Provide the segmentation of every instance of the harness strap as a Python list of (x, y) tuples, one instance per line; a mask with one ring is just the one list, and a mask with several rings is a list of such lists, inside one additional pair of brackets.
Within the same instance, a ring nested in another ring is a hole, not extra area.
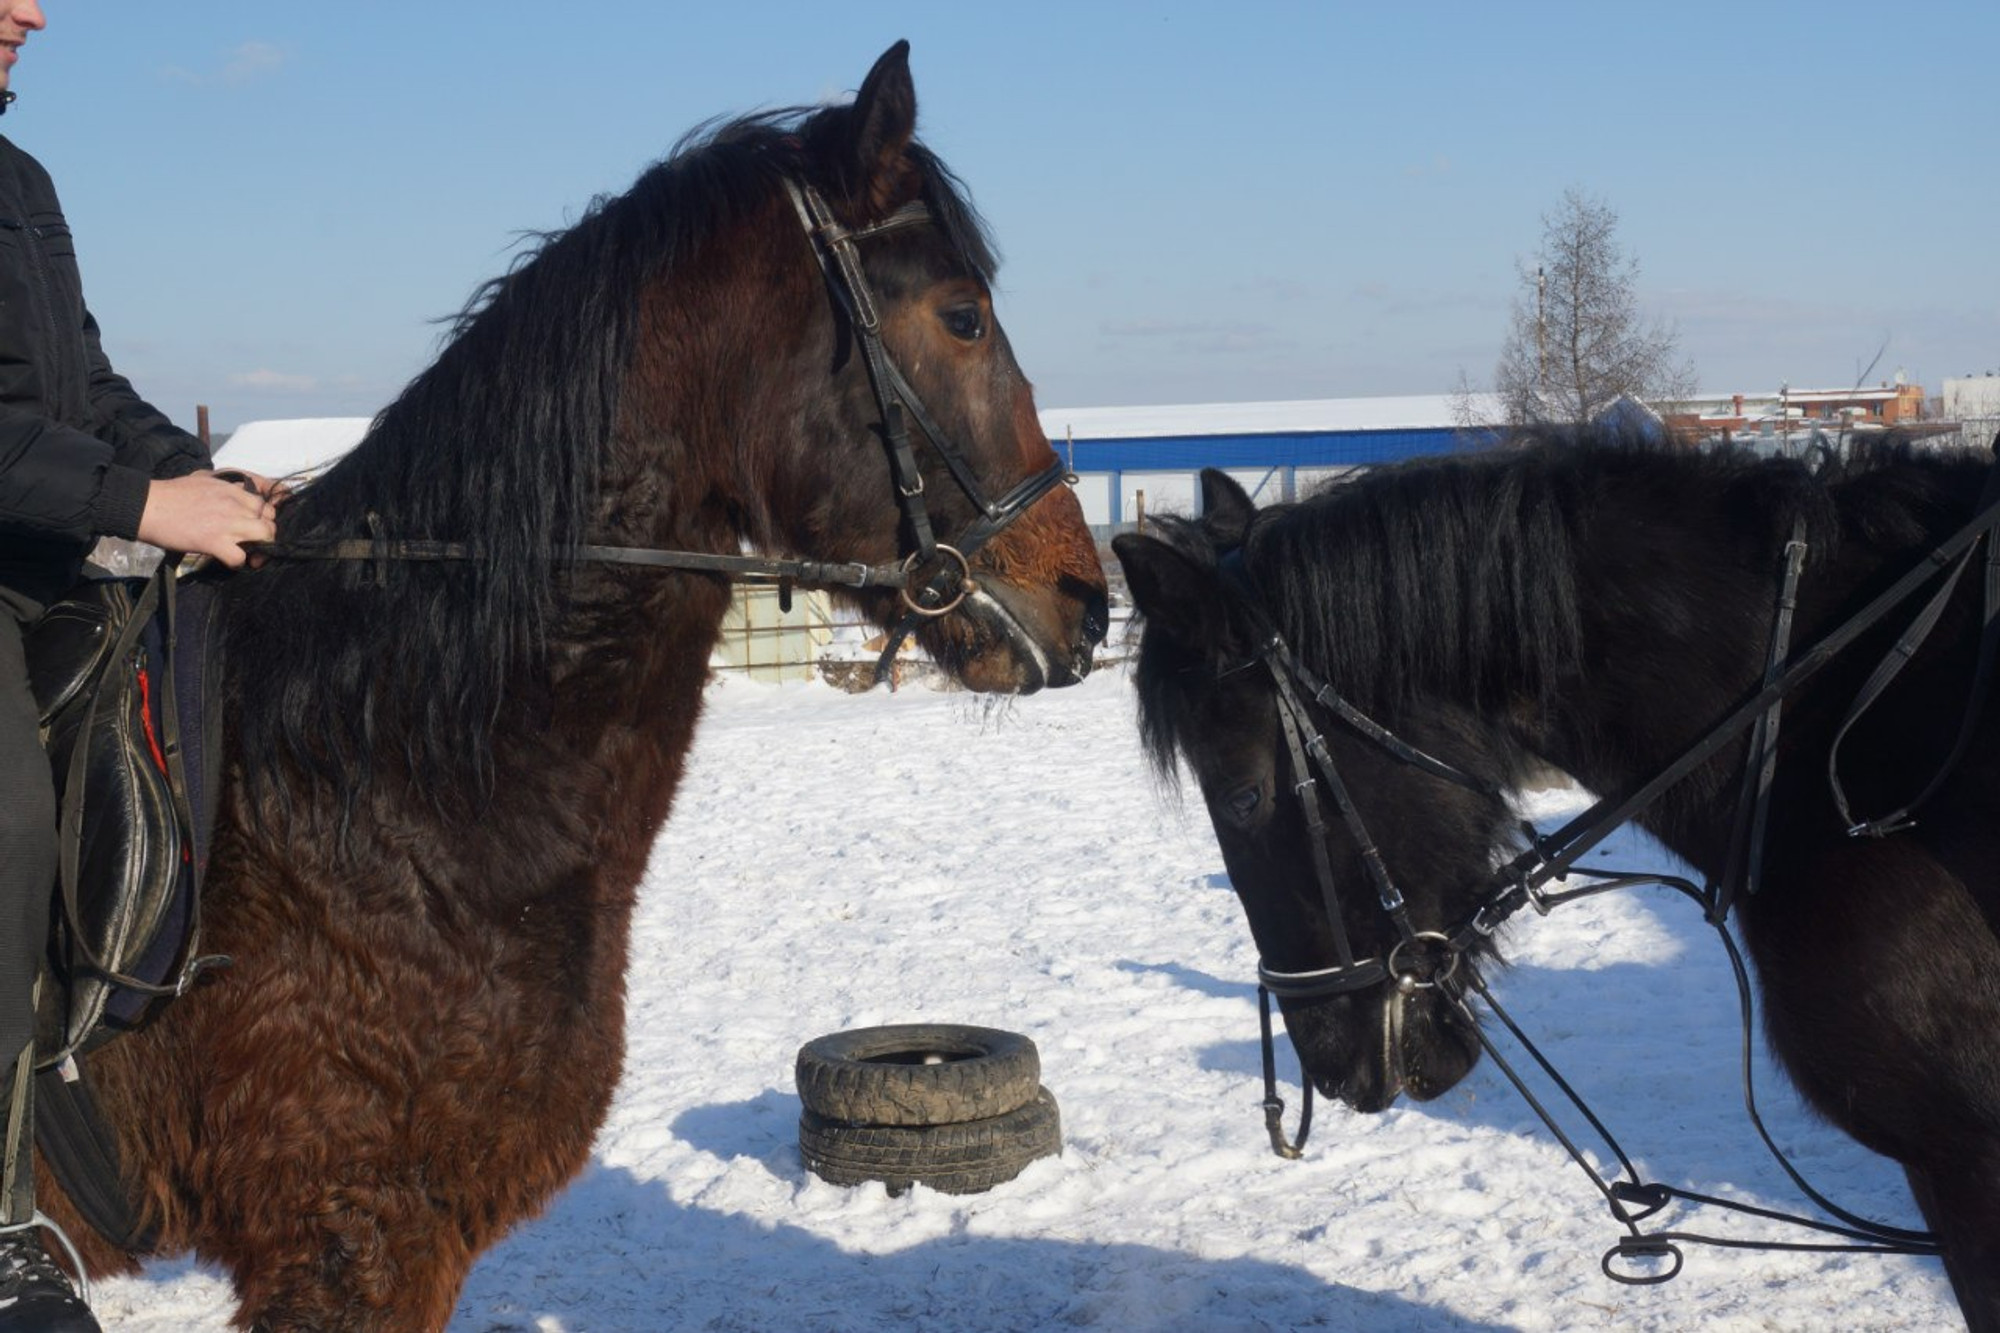
[(1989, 481), (1989, 495), (1977, 513), (1925, 559), (1803, 653), (1791, 659), (1777, 678), (1728, 713), (1654, 776), (1625, 795), (1602, 798), (1546, 838), (1536, 839), (1527, 850), (1496, 872), (1495, 883), (1504, 886), (1452, 935), (1454, 940), (1469, 939), (1474, 930), (1485, 934), (1527, 903), (1534, 888), (1567, 874), (1576, 861), (1721, 749), (1775, 701), (1796, 690), (1934, 576), (1937, 568), (1957, 557), (2000, 524), (2000, 495)]
[[(1739, 800), (1727, 858), (1708, 913), (1711, 921), (1725, 920), (1739, 893), (1755, 894), (1760, 883), (1763, 848), (1778, 751), (1778, 737), (1783, 698), (1775, 698), (1753, 724)], [(1807, 552), (1803, 515), (1795, 520), (1792, 537), (1785, 545), (1779, 590), (1761, 685), (1767, 689), (1778, 677), (1788, 652), (1797, 602), (1797, 590)]]
[[(1741, 1072), (1746, 1115), (1773, 1158), (1804, 1196), (1836, 1222), (1803, 1217), (1656, 1182), (1645, 1182), (1617, 1139), (1493, 995), (1475, 969), (1469, 969), (1470, 987), (1616, 1158), (1622, 1178), (1608, 1179), (1592, 1164), (1495, 1043), (1469, 1002), (1468, 987), (1449, 976), (1439, 978), (1440, 988), (1468, 1022), (1482, 1047), (1567, 1154), (1603, 1196), (1612, 1214), (1627, 1232), (1601, 1257), (1605, 1275), (1627, 1285), (1652, 1285), (1670, 1280), (1682, 1270), (1681, 1244), (1791, 1251), (1937, 1255), (1940, 1247), (1932, 1233), (1905, 1229), (1863, 1218), (1837, 1205), (1812, 1186), (1779, 1147), (1757, 1110), (1753, 1072), (1755, 1020), (1751, 983), (1742, 957), (1721, 918), (1708, 916), (1729, 959), (1739, 1000)], [(1718, 1208), (1807, 1228), (1840, 1240), (1811, 1243), (1743, 1240), (1681, 1231), (1642, 1232), (1638, 1225), (1676, 1200)], [(1551, 897), (1559, 903), (1643, 884), (1665, 886), (1706, 907), (1709, 897), (1686, 880), (1670, 876), (1590, 870), (1599, 881)], [(1667, 1259), (1666, 1270), (1648, 1273), (1616, 1268), (1616, 1262)]]
[(1433, 756), (1404, 740), (1359, 709), (1292, 655), (1287, 647), (1284, 651), (1284, 666), (1308, 690), (1313, 701), (1329, 708), (1344, 722), (1399, 761), (1446, 781), (1484, 795), (1499, 796), (1504, 794), (1496, 785), (1473, 776)]
[(1314, 1092), (1310, 1077), (1302, 1075), (1301, 1116), (1296, 1139), (1288, 1139), (1283, 1130), (1284, 1100), (1278, 1095), (1275, 1053), (1271, 1015), (1271, 991), (1261, 983), (1258, 990), (1263, 1075), (1265, 1096), (1261, 1104), (1274, 1154), (1286, 1160), (1300, 1160), (1311, 1129)]
[[(857, 562), (830, 562), (601, 545), (580, 545), (561, 558), (571, 563), (600, 563), (711, 572), (739, 578), (786, 580), (814, 586), (862, 588), (907, 588), (909, 581), (909, 562), (871, 566)], [(247, 552), (284, 560), (396, 562), (436, 562), (481, 561), (488, 555), (477, 543), (422, 539), (373, 537), (316, 541), (288, 541), (245, 543)]]
[[(1273, 675), (1277, 683), (1278, 715), (1291, 759), (1297, 796), (1306, 827), (1309, 846), (1338, 960), (1338, 973), (1355, 973), (1358, 967), (1345, 927), (1326, 845), (1326, 829), (1317, 792), (1318, 782), (1308, 755), (1312, 746), (1324, 746), (1317, 733), (1308, 742), (1302, 738), (1302, 711), (1283, 674), (1274, 664)], [(1379, 960), (1372, 960), (1368, 977), (1340, 987), (1349, 989), (1371, 984), (1383, 975)], [(1271, 974), (1271, 979), (1282, 985), (1294, 978), (1292, 974)], [(1374, 850), (1371, 843), (1364, 846), (1364, 856)], [(1260, 980), (1266, 972), (1260, 962)]]
[[(1911, 660), (1936, 625), (1971, 560), (1975, 548), (1968, 545), (1938, 589), (1863, 686), (1835, 734), (1827, 758), (1827, 772), (1834, 802), (1850, 836), (1884, 837), (1912, 826), (1912, 813), (1936, 794), (1962, 759), (1976, 729), (1995, 664), (1996, 645), (2000, 643), (2000, 538), (1995, 538), (2000, 514), (1993, 516), (1979, 533), (1986, 543), (1980, 644), (1958, 733), (1939, 769), (1917, 795), (1886, 815), (1863, 821), (1854, 819), (1838, 770), (1839, 750), (1849, 731)], [(2000, 495), (2000, 462), (1990, 467), (1979, 508), (1986, 512)]]
[[(1314, 731), (1305, 739), (1305, 747), (1320, 780), (1324, 782), (1356, 845), (1380, 906), (1398, 927), (1400, 935), (1407, 941), (1415, 936), (1408, 922), (1405, 900), (1395, 884), (1377, 844), (1369, 833), (1347, 786), (1340, 775), (1322, 734)], [(1303, 717), (1303, 710), (1287, 678), (1279, 676), (1279, 691), (1298, 716)], [(1309, 770), (1301, 776), (1310, 779), (1313, 773)]]
[(929, 218), (928, 209), (920, 203), (905, 206), (876, 227), (857, 232), (841, 227), (818, 192), (787, 177), (784, 182), (794, 207), (813, 242), (813, 251), (830, 288), (849, 317), (880, 412), (882, 429), (898, 492), (917, 552), (928, 559), (937, 545), (922, 498), (924, 486), (905, 422), (905, 405), (916, 397), (898, 392), (897, 375), (882, 343), (879, 318), (860, 261), (856, 238)]
[(958, 546), (969, 555), (1008, 522), (1070, 476), (1066, 465), (1060, 462), (1020, 481), (998, 500), (989, 499), (974, 470), (961, 451), (952, 442), (952, 437), (933, 419), (919, 395), (892, 359), (883, 362), (890, 386), (947, 465), (963, 491), (981, 510), (981, 517), (960, 534)]

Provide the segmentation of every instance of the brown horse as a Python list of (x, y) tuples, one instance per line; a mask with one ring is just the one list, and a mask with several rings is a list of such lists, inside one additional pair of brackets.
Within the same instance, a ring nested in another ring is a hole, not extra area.
[[(475, 1258), (579, 1172), (621, 1074), (630, 912), (648, 852), (680, 780), (729, 587), (725, 573), (605, 562), (601, 547), (645, 548), (737, 559), (745, 549), (854, 568), (850, 599), (883, 624), (935, 594), (916, 632), (929, 652), (972, 689), (1023, 693), (1080, 679), (1106, 624), (1105, 580), (1076, 500), (1049, 475), (1058, 464), (990, 302), (991, 249), (955, 178), (913, 138), (915, 99), (902, 43), (877, 62), (852, 105), (754, 117), (712, 130), (542, 244), (473, 302), (438, 359), (382, 414), (361, 446), (284, 509), (280, 548), (306, 554), (341, 540), (453, 543), (455, 559), (280, 560), (230, 580), (222, 596), (229, 726), (202, 945), (234, 959), (145, 1027), (89, 1057), (133, 1194), (163, 1253), (192, 1251), (234, 1278), (242, 1326), (269, 1329), (434, 1329), (444, 1326)], [(89, 1235), (45, 1172), (44, 1198), (98, 1273), (131, 1271), (135, 1258)], [(908, 566), (908, 590), (877, 584)]]

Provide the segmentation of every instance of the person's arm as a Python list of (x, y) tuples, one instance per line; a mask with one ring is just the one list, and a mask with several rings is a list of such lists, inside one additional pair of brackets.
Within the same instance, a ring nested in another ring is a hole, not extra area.
[(35, 413), (0, 405), (0, 530), (85, 544), (100, 536), (136, 538), (151, 478), (147, 472), (118, 463), (113, 445), (89, 433), (66, 427)]

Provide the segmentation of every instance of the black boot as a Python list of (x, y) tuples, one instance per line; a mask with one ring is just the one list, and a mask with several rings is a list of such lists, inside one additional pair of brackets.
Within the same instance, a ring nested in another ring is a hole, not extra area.
[(0, 1333), (102, 1333), (101, 1327), (62, 1270), (48, 1255), (38, 1230), (29, 1228), (0, 1234)]

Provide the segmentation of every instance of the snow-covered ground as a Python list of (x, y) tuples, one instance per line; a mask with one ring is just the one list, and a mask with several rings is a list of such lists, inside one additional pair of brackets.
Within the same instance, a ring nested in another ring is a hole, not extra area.
[[(1275, 1159), (1261, 1129), (1253, 952), (1197, 799), (1163, 799), (1139, 758), (1129, 684), (1115, 668), (1076, 688), (1005, 705), (921, 688), (849, 696), (823, 686), (716, 685), (674, 819), (657, 846), (637, 921), (626, 1075), (590, 1168), (547, 1212), (488, 1255), (472, 1274), (452, 1329), (557, 1331), (1170, 1330), (1944, 1329), (1958, 1317), (1935, 1261), (1693, 1249), (1677, 1282), (1645, 1289), (1608, 1282), (1597, 1261), (1619, 1233), (1596, 1194), (1487, 1063), (1443, 1099), (1364, 1118), (1322, 1104), (1304, 1161)], [(1654, 1178), (1776, 1207), (1797, 1203), (1742, 1121), (1733, 998), (1725, 961), (1691, 906), (1657, 890), (1520, 921), (1498, 989)], [(982, 1196), (835, 1188), (806, 1174), (797, 1153), (793, 1055), (806, 1039), (840, 1028), (905, 1020), (971, 1022), (1032, 1035), (1062, 1114), (1065, 1152)], [(1899, 1172), (1804, 1114), (1780, 1076), (1759, 1069), (1765, 1117), (1811, 1179), (1848, 1208), (1915, 1226)], [(223, 1329), (230, 1303), (222, 1280), (184, 1262), (99, 1288), (107, 1328), (155, 1333)], [(1668, 1225), (1792, 1238), (1763, 1223), (1669, 1214)], [(1605, 864), (1665, 859), (1623, 833), (1603, 850)], [(1552, 820), (1581, 798), (1574, 791), (1537, 798), (1531, 814)]]

